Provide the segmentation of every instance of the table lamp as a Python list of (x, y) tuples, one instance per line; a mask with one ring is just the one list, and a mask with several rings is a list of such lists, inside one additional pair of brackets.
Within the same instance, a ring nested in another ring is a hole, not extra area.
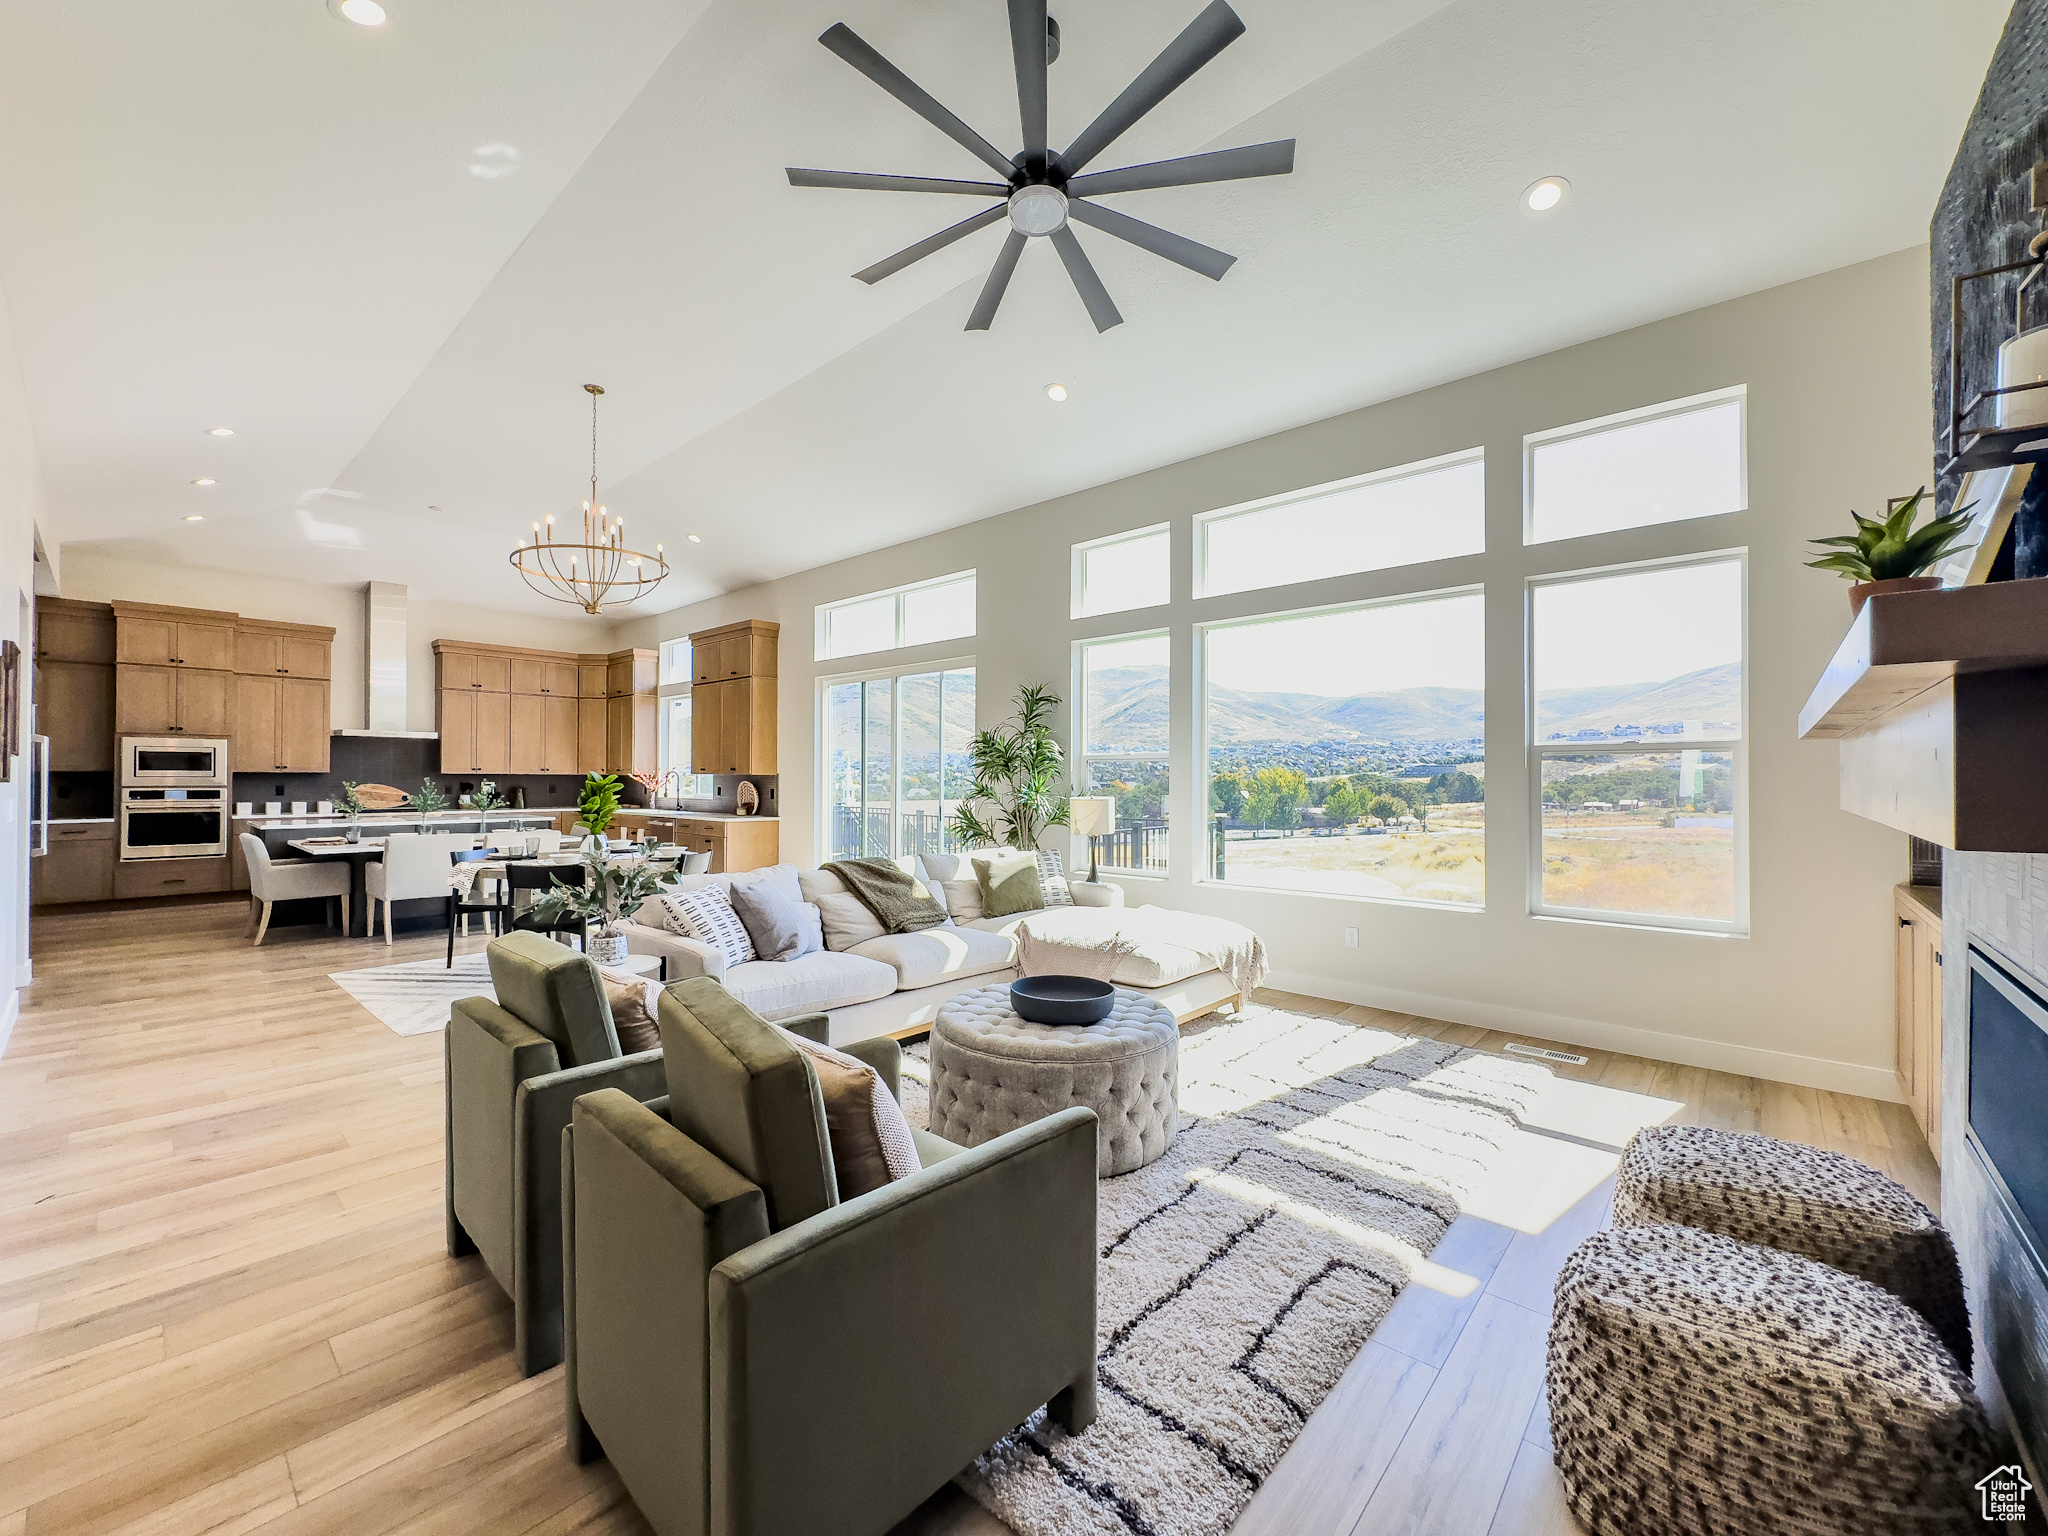
[(1095, 839), (1115, 832), (1115, 798), (1108, 796), (1094, 797), (1074, 797), (1069, 799), (1070, 829), (1074, 834), (1088, 839), (1090, 856), (1088, 880), (1091, 885), (1097, 881)]

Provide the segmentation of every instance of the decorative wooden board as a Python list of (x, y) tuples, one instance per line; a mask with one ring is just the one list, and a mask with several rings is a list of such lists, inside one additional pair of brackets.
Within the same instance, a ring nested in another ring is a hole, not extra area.
[(356, 785), (356, 796), (366, 810), (385, 811), (397, 809), (409, 804), (410, 798), (407, 793), (391, 786), (378, 783), (364, 783)]

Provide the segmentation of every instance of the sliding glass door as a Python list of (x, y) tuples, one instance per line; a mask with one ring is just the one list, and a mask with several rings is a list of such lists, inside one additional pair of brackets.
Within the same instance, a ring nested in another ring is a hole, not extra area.
[(825, 858), (902, 855), (948, 850), (947, 824), (971, 778), (970, 755), (975, 716), (975, 674), (971, 666), (833, 682), (824, 687), (820, 736), (824, 758), (820, 777), (826, 788), (826, 816), (821, 838)]

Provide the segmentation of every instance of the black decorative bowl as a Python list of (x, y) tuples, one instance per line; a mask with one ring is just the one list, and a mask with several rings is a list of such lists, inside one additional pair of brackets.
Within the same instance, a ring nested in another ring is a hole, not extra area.
[(1011, 1007), (1016, 1014), (1027, 1021), (1051, 1025), (1086, 1025), (1101, 1021), (1112, 1011), (1116, 991), (1109, 983), (1085, 977), (1054, 975), (1039, 975), (1019, 979), (1010, 985)]

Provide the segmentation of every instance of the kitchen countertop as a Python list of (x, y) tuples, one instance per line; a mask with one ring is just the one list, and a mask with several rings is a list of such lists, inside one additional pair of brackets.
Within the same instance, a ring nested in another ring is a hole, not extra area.
[(746, 822), (779, 822), (779, 817), (772, 815), (752, 814), (743, 816), (728, 812), (651, 810), (640, 808), (622, 808), (620, 814), (655, 819), (667, 819), (701, 821)]
[[(345, 824), (348, 819), (346, 813), (336, 812), (324, 814), (310, 810), (303, 813), (281, 812), (277, 813), (259, 812), (248, 815), (234, 815), (231, 819), (237, 823), (280, 825)], [(481, 817), (492, 820), (511, 820), (554, 817), (574, 807), (542, 808), (522, 810), (495, 810), (488, 812), (457, 810), (432, 813), (430, 821), (474, 821)], [(418, 813), (400, 809), (364, 812), (361, 819), (365, 821), (415, 823), (421, 819)]]

